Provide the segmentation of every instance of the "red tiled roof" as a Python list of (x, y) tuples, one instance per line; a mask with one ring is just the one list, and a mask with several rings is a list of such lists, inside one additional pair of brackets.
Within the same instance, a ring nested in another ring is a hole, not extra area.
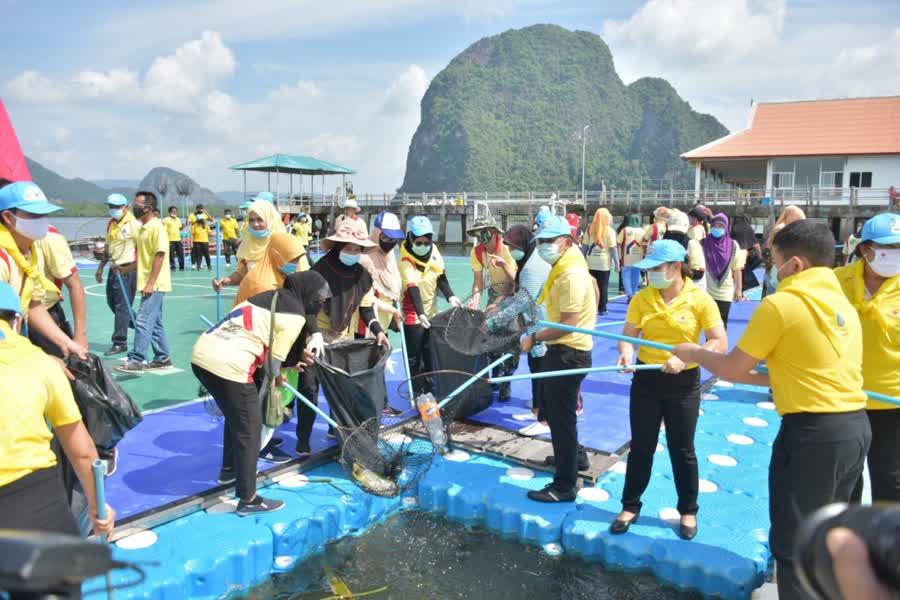
[(682, 158), (688, 160), (724, 158), (882, 154), (900, 154), (900, 96), (754, 104), (749, 128), (724, 137), (682, 154)]

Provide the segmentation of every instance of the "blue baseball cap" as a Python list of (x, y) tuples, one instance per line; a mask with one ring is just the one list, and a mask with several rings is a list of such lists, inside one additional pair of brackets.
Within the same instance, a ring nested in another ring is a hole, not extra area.
[(674, 240), (657, 240), (651, 244), (644, 259), (632, 266), (642, 270), (651, 269), (668, 262), (684, 261), (686, 257), (686, 249), (678, 242)]
[(571, 236), (572, 233), (571, 226), (565, 218), (559, 216), (549, 215), (544, 220), (535, 238), (539, 240), (553, 239), (562, 236)]
[(408, 231), (412, 233), (414, 237), (419, 237), (434, 234), (433, 227), (431, 220), (425, 216), (416, 216), (409, 220), (407, 224)]
[(387, 238), (396, 239), (403, 239), (405, 235), (401, 227), (399, 219), (394, 213), (387, 211), (382, 211), (377, 216), (374, 222), (374, 227), (378, 227)]
[(108, 196), (106, 202), (108, 205), (121, 206), (127, 206), (128, 202), (127, 198), (123, 195), (119, 193), (115, 193)]
[(59, 211), (63, 208), (50, 203), (40, 188), (31, 181), (21, 181), (12, 183), (0, 188), (0, 210), (18, 209), (31, 214), (44, 215)]
[(19, 297), (12, 286), (5, 282), (0, 281), (0, 310), (5, 311), (10, 311), (21, 315), (22, 311), (21, 302)]
[(542, 207), (537, 214), (535, 218), (535, 222), (538, 226), (539, 229), (543, 227), (544, 222), (550, 217), (553, 216), (552, 212), (547, 208)]
[(263, 200), (274, 204), (274, 195), (270, 192), (260, 192), (250, 201)]
[(239, 207), (241, 209), (247, 209), (251, 206), (252, 202), (253, 201), (248, 200), (240, 204)]
[(900, 214), (890, 213), (881, 213), (867, 220), (862, 228), (860, 242), (872, 241), (879, 244), (895, 244), (900, 243)]

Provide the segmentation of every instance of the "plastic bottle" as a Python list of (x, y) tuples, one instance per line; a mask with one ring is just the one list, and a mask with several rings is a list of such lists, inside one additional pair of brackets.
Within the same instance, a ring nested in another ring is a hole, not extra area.
[(426, 430), (432, 442), (439, 452), (443, 454), (447, 451), (447, 438), (443, 428), (443, 424), (439, 408), (435, 397), (430, 393), (426, 393), (416, 397), (416, 406), (426, 427)]

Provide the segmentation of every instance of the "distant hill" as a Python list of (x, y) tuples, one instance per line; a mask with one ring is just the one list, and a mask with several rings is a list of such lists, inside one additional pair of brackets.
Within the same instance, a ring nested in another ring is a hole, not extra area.
[(103, 179), (99, 180), (94, 180), (91, 182), (102, 188), (111, 190), (126, 189), (137, 189), (139, 184), (139, 180), (119, 179)]
[[(243, 202), (243, 192), (230, 190), (228, 191), (223, 191), (215, 192), (221, 202), (228, 204), (238, 204)], [(248, 194), (250, 193), (248, 190)]]
[(102, 202), (111, 192), (81, 178), (67, 179), (26, 156), (26, 162), (32, 176), (32, 180), (42, 189), (49, 199), (62, 204), (69, 203), (79, 203)]
[(598, 35), (583, 31), (571, 31), (555, 25), (537, 25), (482, 39), (458, 55), (432, 80), (421, 104), (421, 122), (410, 143), (402, 192), (514, 191), (579, 190), (581, 183), (582, 127), (589, 125), (586, 153), (586, 188), (599, 190), (603, 180), (609, 188), (636, 185), (635, 178), (672, 179), (675, 186), (693, 185), (693, 173), (679, 158), (680, 153), (727, 134), (727, 129), (712, 116), (698, 113), (664, 79), (644, 78), (625, 86), (616, 71), (610, 49)]
[(139, 183), (138, 188), (156, 193), (163, 207), (172, 204), (180, 205), (183, 196), (188, 196), (188, 202), (193, 205), (200, 204), (222, 204), (215, 193), (208, 189), (201, 187), (191, 178), (185, 174), (166, 167), (155, 167)]

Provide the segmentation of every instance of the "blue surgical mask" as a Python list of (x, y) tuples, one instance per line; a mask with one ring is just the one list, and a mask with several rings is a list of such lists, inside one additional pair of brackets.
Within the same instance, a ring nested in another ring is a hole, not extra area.
[(559, 260), (561, 253), (558, 246), (554, 241), (549, 243), (542, 243), (538, 245), (537, 250), (540, 257), (546, 262), (552, 265)]
[(666, 273), (663, 271), (657, 271), (651, 270), (647, 272), (649, 285), (654, 288), (662, 290), (671, 286), (673, 279), (666, 277)]
[(345, 265), (349, 267), (355, 265), (359, 262), (360, 258), (360, 254), (352, 254), (341, 252), (339, 256), (340, 261)]
[(722, 228), (715, 227), (717, 228), (714, 228), (710, 229), (710, 235), (715, 238), (722, 238), (725, 234), (725, 230)]
[(431, 248), (431, 244), (413, 244), (413, 253), (419, 256), (425, 256), (430, 252)]
[(512, 249), (511, 251), (510, 249), (510, 254), (514, 260), (518, 262), (522, 260), (525, 256), (525, 252), (521, 250), (517, 249)]
[(109, 216), (114, 219), (118, 220), (122, 218), (124, 214), (124, 210), (121, 208), (114, 209), (110, 208), (108, 211)]
[(287, 275), (292, 274), (297, 272), (298, 267), (296, 263), (290, 262), (284, 264), (280, 269), (281, 272)]
[(270, 229), (258, 230), (252, 228), (252, 227), (247, 229), (253, 237), (258, 238), (264, 238), (270, 235)]

